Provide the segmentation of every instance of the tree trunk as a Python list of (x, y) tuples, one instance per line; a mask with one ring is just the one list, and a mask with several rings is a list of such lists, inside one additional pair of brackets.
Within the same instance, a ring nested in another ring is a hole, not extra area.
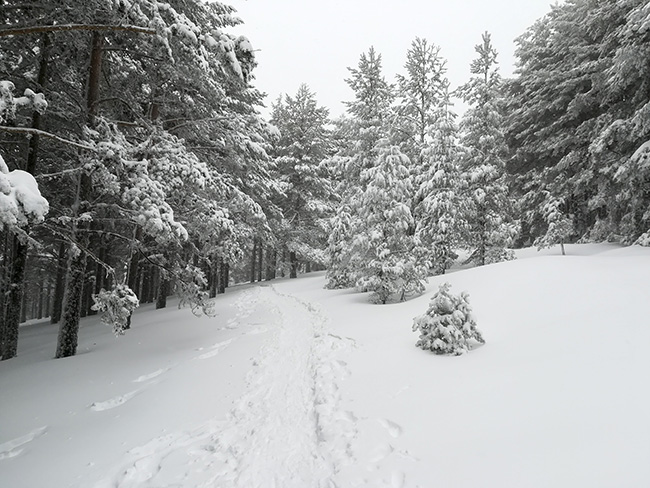
[[(21, 307), (23, 300), (25, 266), (28, 249), (26, 244), (21, 243), (14, 236), (13, 256), (8, 293), (6, 304), (6, 310), (1, 310), (0, 312), (5, 312), (4, 316), (2, 350), (2, 359), (5, 360), (17, 356), (17, 346), (19, 326), (21, 315)], [(42, 38), (42, 47), (37, 82), (42, 90), (47, 80), (47, 75), (49, 51), (49, 36), (45, 33)], [(39, 135), (33, 135), (29, 141), (27, 159), (25, 170), (32, 175), (36, 175), (37, 160), (39, 143)], [(32, 117), (32, 128), (37, 130), (41, 129), (41, 115), (35, 111)]]
[(261, 239), (258, 244), (258, 256), (257, 277), (257, 281), (260, 282), (262, 281), (263, 259), (264, 251), (264, 247), (261, 241)]
[(50, 317), (51, 307), (52, 287), (51, 282), (48, 282), (45, 298), (44, 309), (44, 316), (46, 317)]
[(39, 284), (37, 305), (36, 316), (37, 319), (42, 319), (43, 317), (44, 306), (43, 306), (45, 291), (45, 284), (42, 280)]
[(158, 284), (157, 296), (156, 301), (155, 308), (158, 309), (165, 308), (167, 303), (167, 298), (169, 286), (169, 280), (160, 274)]
[(52, 299), (52, 310), (50, 318), (51, 325), (58, 323), (61, 317), (64, 291), (66, 268), (66, 249), (65, 242), (61, 241), (59, 245), (57, 263), (56, 280), (54, 290), (54, 295)]
[(296, 255), (294, 251), (291, 251), (289, 255), (290, 265), (290, 279), (297, 278), (298, 261)]
[(275, 251), (273, 247), (269, 246), (267, 249), (266, 258), (266, 267), (265, 280), (268, 281), (272, 280), (274, 278), (275, 270)]
[(19, 329), (23, 299), (24, 276), (27, 253), (27, 246), (20, 243), (17, 237), (13, 237), (13, 254), (11, 262), (12, 263), (7, 290), (6, 307), (3, 327), (2, 360), (10, 359), (16, 356), (17, 352)]
[[(80, 222), (78, 226), (73, 227), (72, 238), (77, 240), (79, 245), (71, 244), (69, 248), (68, 266), (63, 307), (63, 315), (58, 337), (57, 345), (56, 358), (68, 357), (76, 354), (83, 287), (85, 274), (86, 258), (84, 251), (88, 244), (87, 223)], [(93, 127), (96, 109), (96, 104), (99, 98), (100, 81), (102, 62), (102, 54), (104, 39), (100, 32), (92, 32), (91, 51), (86, 104), (88, 124)], [(90, 176), (83, 172), (79, 176), (78, 188), (75, 204), (75, 216), (84, 213), (92, 188), (92, 182)]]
[(82, 251), (75, 249), (72, 243), (67, 251), (69, 255), (68, 260), (63, 307), (62, 318), (57, 341), (56, 358), (62, 358), (75, 355), (77, 348), (83, 284), (84, 283), (86, 259)]
[(254, 238), (253, 243), (253, 247), (251, 252), (250, 273), (250, 282), (253, 283), (255, 282), (256, 274), (257, 252), (258, 247), (258, 243), (257, 238)]

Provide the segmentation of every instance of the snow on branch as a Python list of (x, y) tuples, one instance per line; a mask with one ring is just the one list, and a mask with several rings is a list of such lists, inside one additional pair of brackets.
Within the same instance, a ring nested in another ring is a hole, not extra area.
[(46, 199), (42, 197), (35, 179), (31, 174), (21, 170), (10, 171), (0, 155), (0, 230), (6, 226), (10, 228), (23, 227), (29, 223), (43, 221), (50, 208)]
[(156, 30), (152, 28), (130, 25), (117, 25), (95, 24), (68, 24), (64, 25), (54, 25), (34, 26), (0, 29), (0, 37), (18, 35), (23, 35), (50, 32), (88, 31), (124, 31), (142, 33), (151, 35), (156, 34)]

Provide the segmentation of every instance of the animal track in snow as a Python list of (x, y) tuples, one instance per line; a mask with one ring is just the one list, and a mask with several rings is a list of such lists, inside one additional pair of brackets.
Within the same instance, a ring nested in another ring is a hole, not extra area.
[(103, 411), (115, 408), (125, 403), (131, 399), (137, 394), (139, 393), (139, 389), (126, 394), (118, 396), (108, 400), (101, 402), (95, 402), (90, 405), (90, 408), (95, 411)]
[(25, 450), (21, 447), (26, 444), (43, 435), (47, 432), (47, 425), (42, 427), (38, 428), (27, 434), (9, 441), (0, 444), (0, 460), (16, 457)]

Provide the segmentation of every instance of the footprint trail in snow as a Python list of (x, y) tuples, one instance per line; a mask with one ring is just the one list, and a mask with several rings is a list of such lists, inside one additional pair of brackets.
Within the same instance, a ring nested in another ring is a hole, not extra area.
[[(269, 322), (269, 336), (247, 377), (247, 387), (226, 420), (212, 419), (190, 432), (180, 432), (163, 436), (129, 452), (120, 474), (97, 485), (124, 488), (145, 486), (180, 486), (238, 488), (242, 487), (297, 488), (329, 488), (343, 486), (338, 478), (342, 470), (355, 461), (350, 445), (356, 434), (356, 418), (353, 413), (341, 410), (338, 383), (349, 374), (346, 363), (340, 360), (340, 355), (352, 341), (327, 333), (327, 317), (315, 307), (295, 297), (281, 294), (273, 287), (263, 287), (244, 292), (238, 301), (240, 312), (232, 325), (251, 314), (254, 308), (261, 306), (272, 312)], [(219, 343), (206, 355), (221, 351), (229, 343)]]

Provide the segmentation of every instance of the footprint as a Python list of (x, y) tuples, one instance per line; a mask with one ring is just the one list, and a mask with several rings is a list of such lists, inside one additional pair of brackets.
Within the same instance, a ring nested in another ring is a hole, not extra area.
[(401, 426), (396, 423), (386, 419), (378, 419), (379, 423), (385, 428), (387, 429), (389, 433), (392, 437), (397, 438), (401, 435), (403, 431)]
[(393, 447), (389, 444), (385, 444), (376, 447), (373, 451), (369, 461), (374, 464), (378, 464), (388, 457), (394, 451)]
[(25, 450), (20, 446), (22, 446), (45, 434), (47, 430), (47, 426), (43, 426), (27, 434), (12, 440), (0, 444), (0, 460), (12, 458), (17, 456)]
[(136, 390), (131, 392), (124, 395), (118, 396), (108, 400), (101, 402), (96, 402), (91, 404), (90, 408), (95, 411), (103, 411), (115, 408), (125, 403), (135, 396), (140, 391)]
[(228, 339), (228, 340), (218, 343), (212, 346), (210, 351), (196, 357), (202, 360), (211, 358), (217, 355), (231, 343), (234, 339)]
[(404, 473), (400, 471), (393, 471), (392, 475), (391, 476), (391, 484), (393, 488), (403, 488), (405, 483), (405, 473)]
[(152, 379), (162, 374), (168, 370), (166, 369), (160, 369), (158, 370), (148, 374), (143, 375), (132, 381), (135, 383), (139, 383), (147, 381)]
[(262, 334), (268, 332), (269, 329), (261, 327), (259, 327), (254, 329), (253, 329), (245, 333), (245, 335), (257, 335)]

